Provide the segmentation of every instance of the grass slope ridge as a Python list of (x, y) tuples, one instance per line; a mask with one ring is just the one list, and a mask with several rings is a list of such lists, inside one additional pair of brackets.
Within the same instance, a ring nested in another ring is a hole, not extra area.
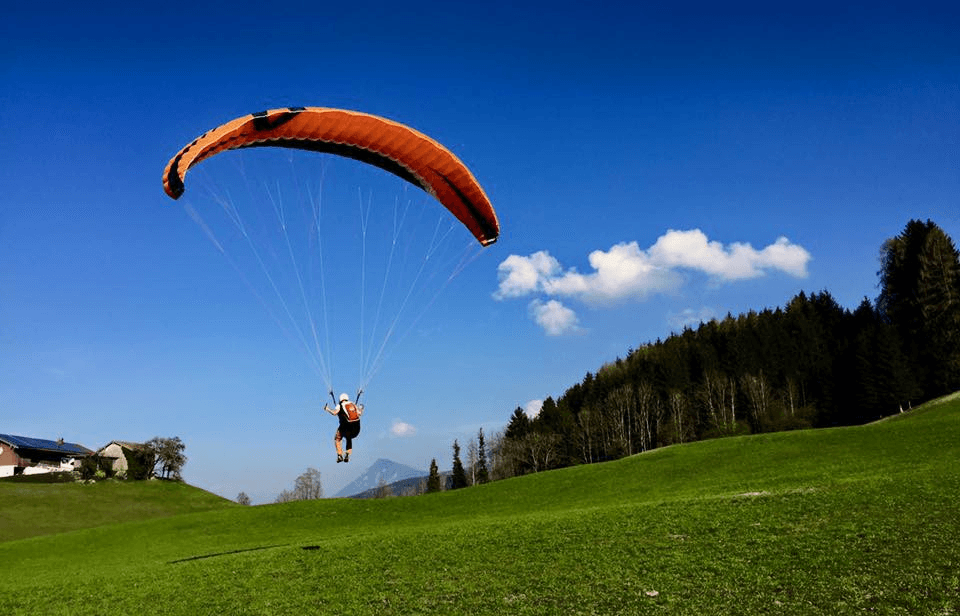
[(234, 503), (198, 488), (179, 482), (156, 481), (136, 482), (101, 481), (94, 484), (68, 483), (53, 483), (49, 484), (0, 481), (0, 542), (43, 535), (53, 534), (135, 520), (142, 520), (229, 507)]
[(722, 439), (672, 447), (605, 464), (577, 467), (422, 497), (368, 501), (324, 500), (245, 508), (236, 507), (0, 543), (0, 561), (15, 564), (0, 580), (0, 612), (83, 614), (144, 611), (169, 614), (223, 613), (240, 614), (415, 614), (428, 613), (523, 614), (763, 614), (951, 614), (960, 612), (960, 513), (955, 497), (960, 490), (960, 400), (954, 399), (868, 426)]

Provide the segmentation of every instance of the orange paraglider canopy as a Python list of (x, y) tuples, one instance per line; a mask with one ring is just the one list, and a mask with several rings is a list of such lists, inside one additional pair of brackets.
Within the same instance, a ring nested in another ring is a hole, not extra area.
[(484, 246), (494, 243), (499, 236), (499, 221), (487, 196), (468, 168), (451, 152), (435, 140), (407, 126), (379, 117), (359, 112), (319, 107), (290, 107), (251, 114), (234, 120), (205, 133), (184, 148), (170, 160), (165, 170), (163, 180), (165, 192), (173, 199), (179, 198), (185, 190), (184, 178), (188, 170), (205, 159), (227, 150), (251, 147), (280, 147), (302, 149), (335, 154), (377, 166), (421, 188), (433, 196), (456, 216)]

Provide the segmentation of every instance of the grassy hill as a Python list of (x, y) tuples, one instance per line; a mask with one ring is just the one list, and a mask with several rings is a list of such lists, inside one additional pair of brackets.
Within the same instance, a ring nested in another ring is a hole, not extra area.
[(99, 482), (95, 484), (18, 482), (6, 480), (0, 483), (0, 542), (43, 535), (54, 534), (133, 520), (143, 520), (180, 514), (229, 507), (236, 504), (200, 489), (182, 483), (161, 481), (137, 482)]
[(955, 614), (960, 612), (960, 437), (960, 398), (954, 397), (869, 426), (723, 439), (672, 447), (605, 464), (570, 468), (442, 494), (386, 500), (325, 500), (253, 507), (227, 507), (0, 543), (0, 561), (8, 566), (0, 581), (0, 612), (25, 613), (303, 614), (643, 614)]

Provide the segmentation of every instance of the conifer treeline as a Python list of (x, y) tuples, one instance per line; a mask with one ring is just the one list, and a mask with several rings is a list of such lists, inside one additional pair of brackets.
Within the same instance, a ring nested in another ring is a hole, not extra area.
[(960, 389), (960, 256), (949, 237), (932, 222), (910, 221), (902, 234), (885, 242), (881, 252), (881, 293), (876, 304), (865, 298), (854, 311), (842, 308), (827, 291), (796, 295), (785, 306), (712, 321), (637, 349), (585, 377), (556, 400), (548, 398), (537, 416), (531, 420), (520, 407), (515, 410), (505, 431), (490, 440), (491, 472), (494, 479), (576, 464), (609, 460), (666, 445), (728, 435), (864, 423), (909, 408), (912, 404)]

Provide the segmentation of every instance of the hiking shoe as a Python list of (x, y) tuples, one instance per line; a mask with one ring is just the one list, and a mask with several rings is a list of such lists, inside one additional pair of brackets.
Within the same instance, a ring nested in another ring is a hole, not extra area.
[(338, 453), (337, 459), (337, 463), (340, 463), (345, 461), (343, 456), (339, 454)]
[(348, 454), (344, 457), (343, 461), (346, 463), (350, 462), (349, 461), (349, 454)]

